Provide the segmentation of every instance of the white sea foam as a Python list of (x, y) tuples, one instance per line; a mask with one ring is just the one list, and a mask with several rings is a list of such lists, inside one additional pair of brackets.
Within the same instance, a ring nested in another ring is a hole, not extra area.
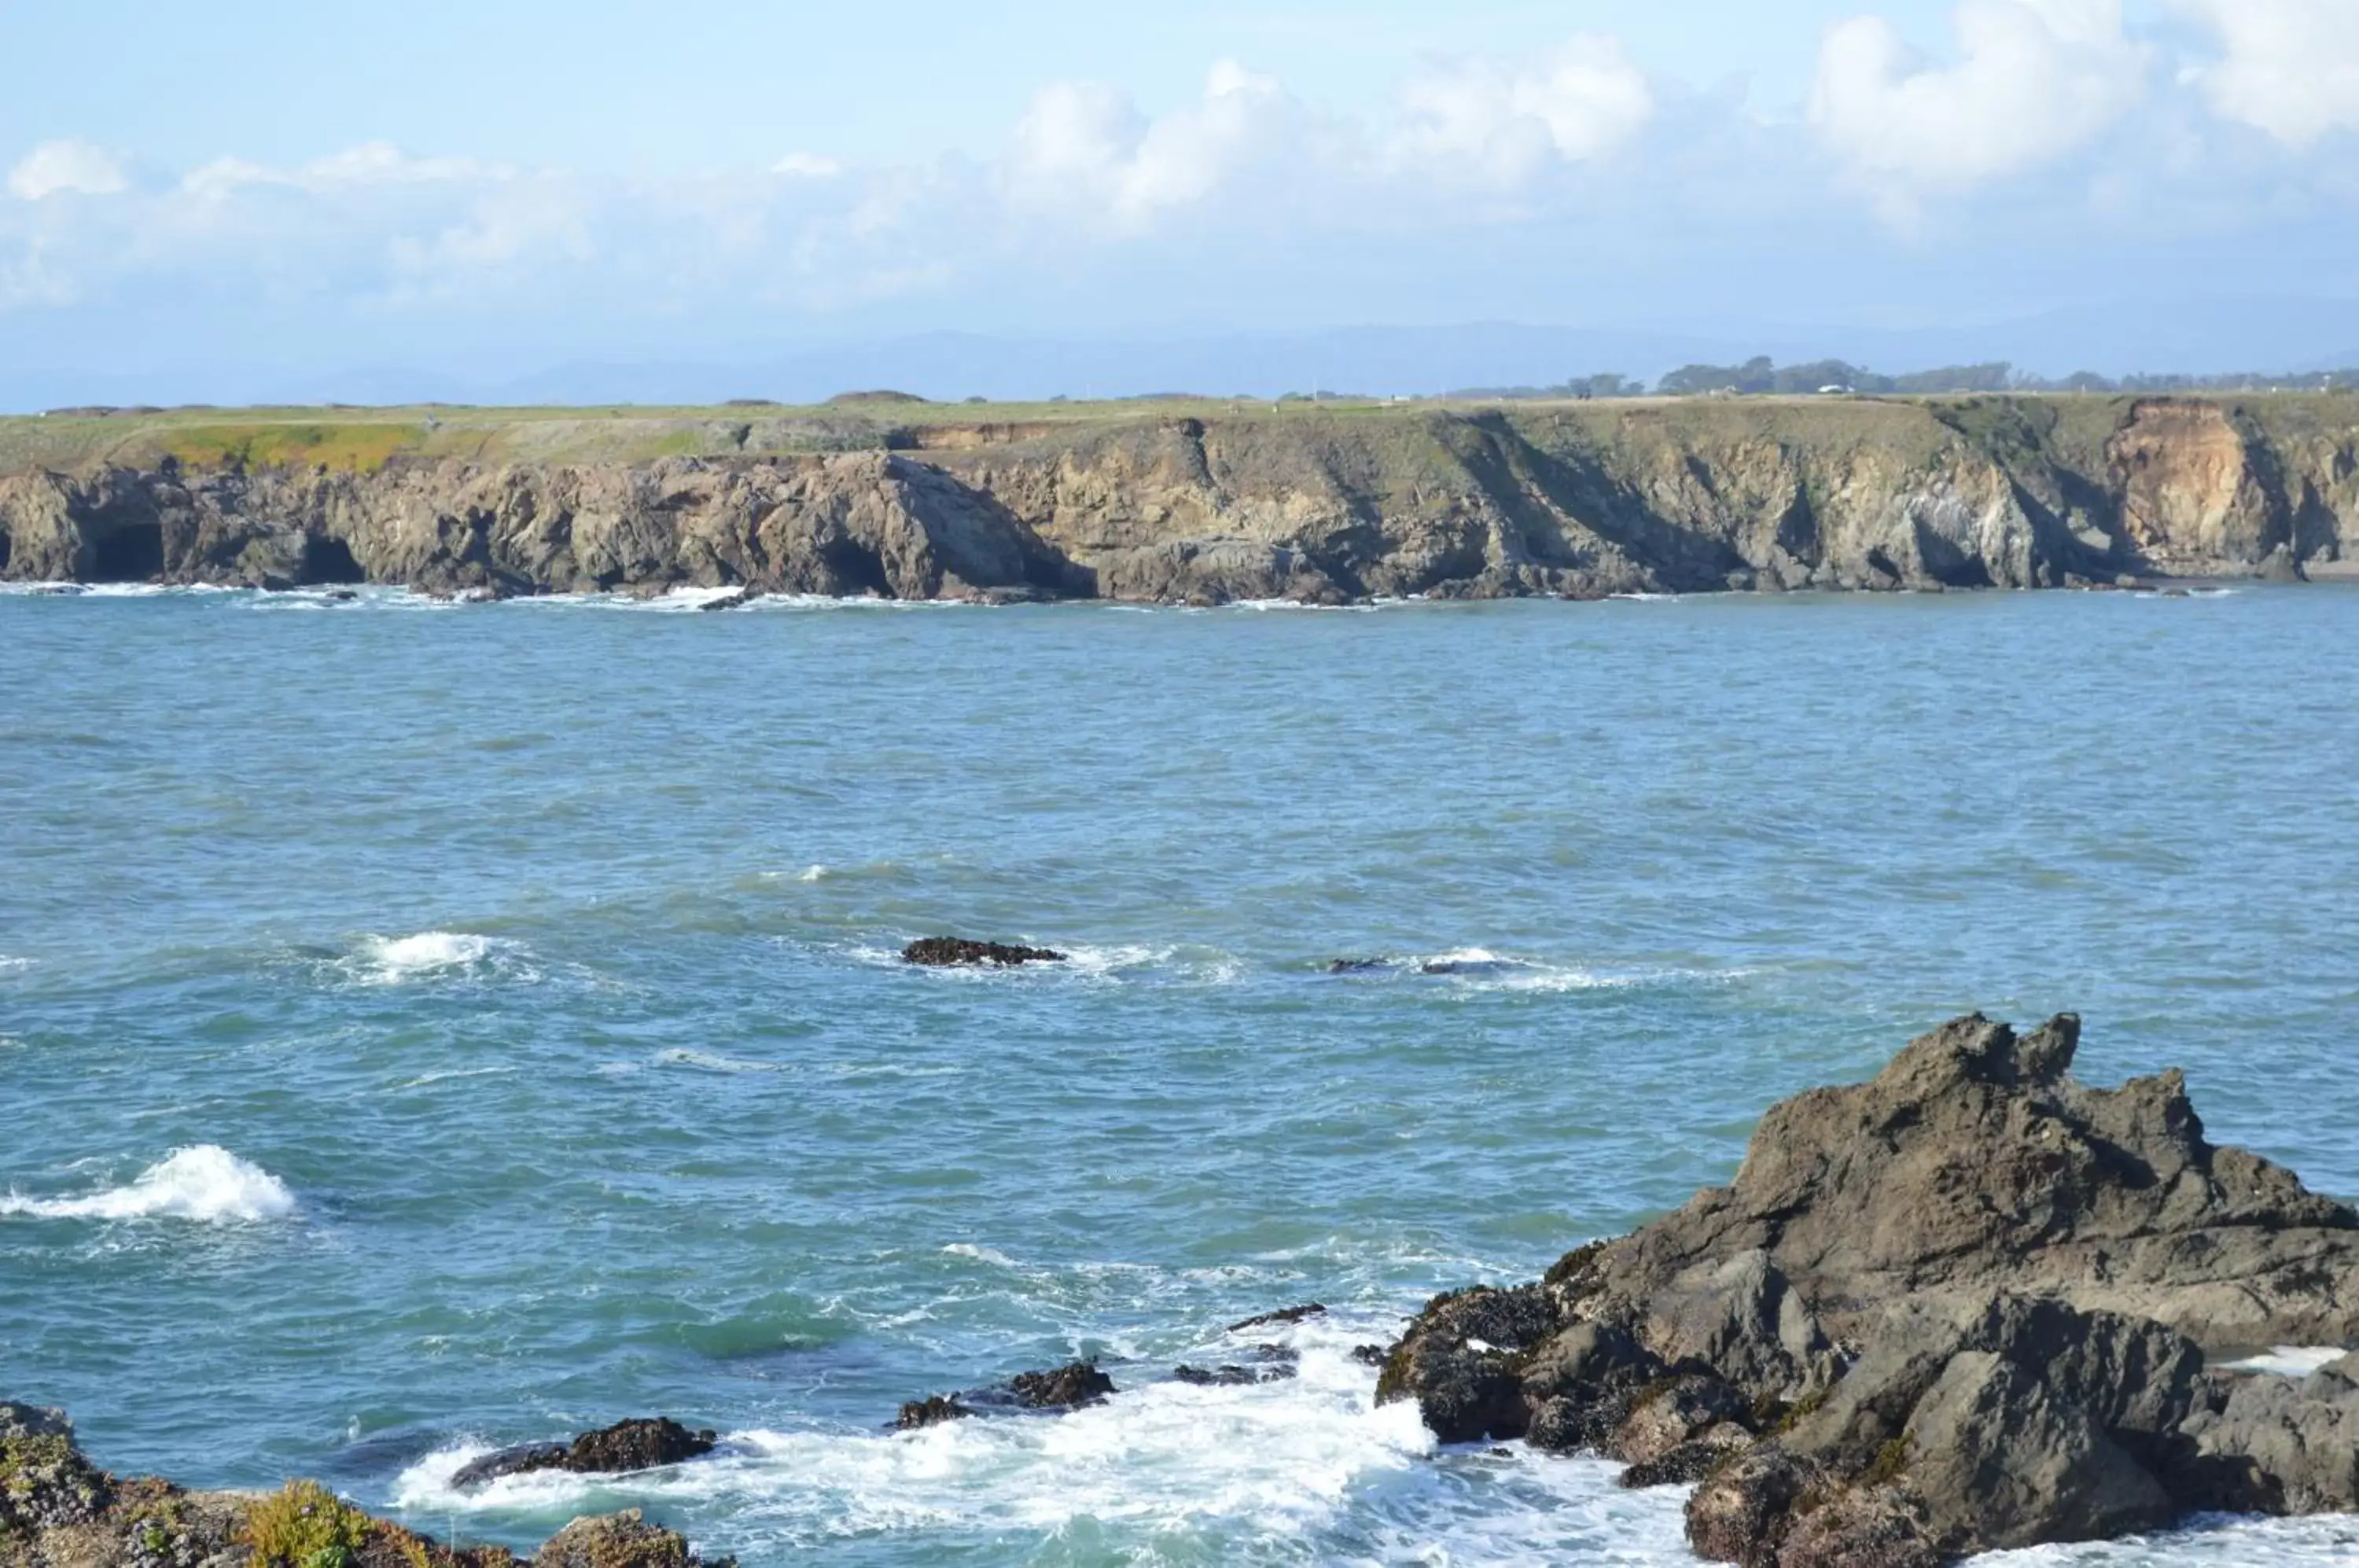
[(0, 975), (21, 972), (33, 966), (35, 961), (28, 957), (0, 955)]
[(814, 864), (799, 875), (797, 881), (807, 884), (816, 884), (828, 878), (832, 874), (831, 868), (824, 865)]
[[(395, 1505), (428, 1519), (538, 1519), (643, 1504), (699, 1523), (715, 1542), (766, 1560), (797, 1561), (859, 1538), (900, 1537), (916, 1555), (930, 1536), (1011, 1537), (1089, 1544), (1091, 1557), (1126, 1557), (1132, 1542), (1168, 1541), (1189, 1561), (1213, 1561), (1274, 1541), (1305, 1541), (1318, 1562), (1457, 1568), (1561, 1561), (1672, 1568), (1693, 1563), (1682, 1536), (1685, 1488), (1619, 1489), (1612, 1465), (1538, 1454), (1523, 1445), (1440, 1450), (1410, 1404), (1374, 1405), (1374, 1373), (1349, 1357), (1351, 1344), (1383, 1336), (1390, 1319), (1336, 1317), (1253, 1328), (1243, 1338), (1284, 1340), (1301, 1354), (1298, 1378), (1238, 1388), (1194, 1388), (1112, 1368), (1124, 1390), (1101, 1405), (1056, 1418), (983, 1417), (906, 1434), (838, 1426), (758, 1427), (729, 1433), (714, 1458), (623, 1478), (546, 1473), (505, 1478), (463, 1493), (451, 1484), (460, 1466), (488, 1450), (473, 1442), (422, 1458), (396, 1480)], [(2250, 1521), (2123, 1542), (2010, 1553), (1977, 1560), (1982, 1568), (2216, 1568), (2259, 1562), (2305, 1568), (2351, 1562), (2353, 1520)], [(983, 1246), (956, 1242), (944, 1253), (1010, 1269), (1024, 1268)], [(1216, 1335), (1189, 1356), (1212, 1361), (1237, 1347)]]
[(1015, 1260), (996, 1249), (971, 1243), (954, 1243), (941, 1248), (943, 1255), (961, 1258), (985, 1263), (996, 1267), (1012, 1269), (1018, 1267)]
[(276, 1176), (216, 1145), (200, 1145), (179, 1149), (127, 1184), (78, 1198), (36, 1199), (14, 1193), (0, 1199), (0, 1214), (22, 1214), (48, 1218), (85, 1218), (109, 1220), (168, 1217), (213, 1224), (264, 1221), (287, 1217), (297, 1208), (295, 1195)]
[(2295, 1377), (2308, 1377), (2348, 1355), (2348, 1349), (2342, 1346), (2302, 1346), (2280, 1345), (2267, 1353), (2223, 1364), (2223, 1369), (2269, 1374)]
[(734, 1545), (811, 1546), (859, 1533), (951, 1529), (1049, 1531), (1088, 1519), (1146, 1533), (1220, 1524), (1266, 1536), (1290, 1536), (1329, 1526), (1351, 1507), (1355, 1490), (1411, 1475), (1434, 1448), (1412, 1405), (1373, 1406), (1373, 1374), (1334, 1350), (1310, 1348), (1297, 1379), (1234, 1389), (1158, 1383), (1125, 1390), (1103, 1405), (1054, 1419), (979, 1419), (901, 1435), (869, 1430), (749, 1430), (730, 1434), (719, 1457), (620, 1482), (565, 1475), (520, 1475), (460, 1493), (450, 1479), (481, 1447), (452, 1448), (415, 1464), (394, 1486), (397, 1505), (429, 1517), (529, 1510), (551, 1514), (624, 1500), (726, 1506)]
[(521, 978), (535, 977), (521, 962), (524, 950), (520, 943), (477, 934), (433, 931), (399, 938), (372, 936), (364, 940), (343, 964), (347, 972), (364, 984), (396, 985), (417, 979), (470, 971), (493, 971)]
[(1754, 973), (1745, 969), (1715, 970), (1668, 967), (1598, 968), (1510, 956), (1478, 946), (1404, 960), (1402, 969), (1420, 976), (1444, 981), (1463, 991), (1481, 992), (1567, 993), (1732, 982)]
[(518, 1070), (511, 1064), (467, 1069), (456, 1069), (427, 1073), (408, 1081), (402, 1084), (402, 1088), (419, 1088), (448, 1081), (461, 1081), (484, 1077), (513, 1074)]

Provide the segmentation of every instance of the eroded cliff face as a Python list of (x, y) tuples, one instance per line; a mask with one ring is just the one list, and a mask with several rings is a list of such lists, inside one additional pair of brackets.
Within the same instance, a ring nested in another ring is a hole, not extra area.
[(894, 450), (764, 456), (742, 430), (712, 454), (595, 463), (397, 459), (372, 472), (118, 463), (0, 476), (0, 578), (277, 585), (353, 581), (524, 593), (740, 584), (764, 591), (908, 597), (1083, 597), (1209, 602), (1255, 597), (1337, 602), (1378, 595), (1490, 596), (1820, 588), (2042, 587), (2134, 574), (2281, 577), (2346, 558), (2359, 526), (2359, 404), (2323, 397), (2249, 404), (2223, 399), (1690, 403), (1114, 419), (1062, 425), (935, 426), (895, 433)]

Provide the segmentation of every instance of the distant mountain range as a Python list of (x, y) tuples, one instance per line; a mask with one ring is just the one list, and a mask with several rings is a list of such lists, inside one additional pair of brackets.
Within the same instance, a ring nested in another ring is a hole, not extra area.
[(1887, 373), (2004, 360), (2038, 375), (2325, 371), (2359, 364), (2359, 299), (2212, 299), (2120, 302), (1995, 323), (1912, 330), (1791, 326), (1750, 330), (1716, 321), (1685, 330), (1478, 323), (1089, 338), (941, 332), (788, 346), (722, 357), (589, 359), (513, 374), (458, 374), (428, 366), (342, 369), (212, 362), (147, 366), (38, 368), (0, 344), (0, 408), (20, 411), (83, 404), (266, 403), (707, 404), (740, 397), (811, 403), (849, 388), (894, 387), (939, 400), (1128, 397), (1169, 392), (1267, 397), (1322, 390), (1417, 396), (1470, 387), (1548, 387), (1606, 372), (1649, 382), (1685, 364), (1734, 364), (1765, 354), (1785, 363), (1833, 358)]

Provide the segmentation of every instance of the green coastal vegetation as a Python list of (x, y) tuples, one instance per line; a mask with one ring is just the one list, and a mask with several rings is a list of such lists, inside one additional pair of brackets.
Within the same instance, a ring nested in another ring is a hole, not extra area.
[[(1413, 399), (1327, 394), (1271, 398), (1173, 395), (1116, 399), (1025, 402), (931, 401), (900, 393), (854, 393), (809, 406), (747, 398), (699, 406), (495, 406), (80, 408), (0, 418), (0, 474), (101, 466), (378, 471), (396, 460), (496, 463), (647, 462), (666, 457), (732, 458), (872, 451), (952, 452), (1037, 441), (1068, 441), (1189, 419), (1245, 426), (1341, 421), (1365, 440), (1394, 425), (1404, 441), (1426, 441), (1430, 416), (1502, 410), (1517, 419), (1597, 425), (1600, 436), (1634, 412), (1706, 433), (1734, 430), (1879, 443), (1905, 430), (1947, 429), (2001, 445), (2055, 441), (2099, 446), (2137, 398), (2183, 391), (2217, 398), (2275, 424), (2321, 419), (2348, 424), (2359, 376), (2326, 388), (2223, 391), (2140, 386), (2062, 391), (2017, 387), (1954, 392), (1856, 386), (1840, 394), (1795, 387), (1845, 367), (1817, 365), (1780, 372), (1766, 386), (1748, 374), (1735, 391), (1647, 390), (1618, 376), (1582, 377), (1553, 388), (1500, 388)], [(1745, 367), (1694, 367), (1672, 379), (1701, 387)]]

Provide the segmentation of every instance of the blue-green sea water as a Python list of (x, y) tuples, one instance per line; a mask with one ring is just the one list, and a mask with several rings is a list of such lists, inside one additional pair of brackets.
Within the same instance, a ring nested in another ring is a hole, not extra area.
[[(2087, 1018), (2081, 1073), (2103, 1081), (2182, 1063), (2211, 1131), (2290, 1162), (2323, 1191), (2359, 1191), (2359, 594), (2327, 588), (2196, 594), (1718, 599), (1307, 612), (778, 604), (717, 616), (592, 600), (437, 607), (403, 597), (135, 593), (0, 601), (0, 1394), (69, 1406), (100, 1462), (219, 1486), (312, 1475), (440, 1534), (525, 1544), (585, 1509), (635, 1505), (756, 1564), (1679, 1563), (1680, 1494), (1617, 1491), (1607, 1465), (1502, 1450), (1440, 1452), (1351, 1357), (1440, 1287), (1531, 1277), (1573, 1243), (1635, 1225), (1732, 1172), (1758, 1111), (1802, 1086), (1866, 1076), (1911, 1034), (1960, 1012)], [(462, 1497), (448, 1478), (468, 1454), (655, 1412), (720, 1429), (722, 1456), (631, 1482), (525, 1478)], [(1092, 1355), (1122, 1392), (1082, 1414), (886, 1432), (901, 1400)], [(2030, 1562), (2119, 1564), (2352, 1562), (2359, 1521), (2312, 1520), (2042, 1554)], [(1302, 1376), (1247, 1389), (1172, 1384), (1171, 1367), (1238, 1356), (1224, 1323), (1311, 1299), (1332, 1313), (1288, 1331)], [(902, 942), (938, 932), (1038, 941), (1074, 955), (1050, 970), (940, 975), (893, 962)], [(1448, 956), (1462, 973), (1327, 975), (1330, 959)]]

